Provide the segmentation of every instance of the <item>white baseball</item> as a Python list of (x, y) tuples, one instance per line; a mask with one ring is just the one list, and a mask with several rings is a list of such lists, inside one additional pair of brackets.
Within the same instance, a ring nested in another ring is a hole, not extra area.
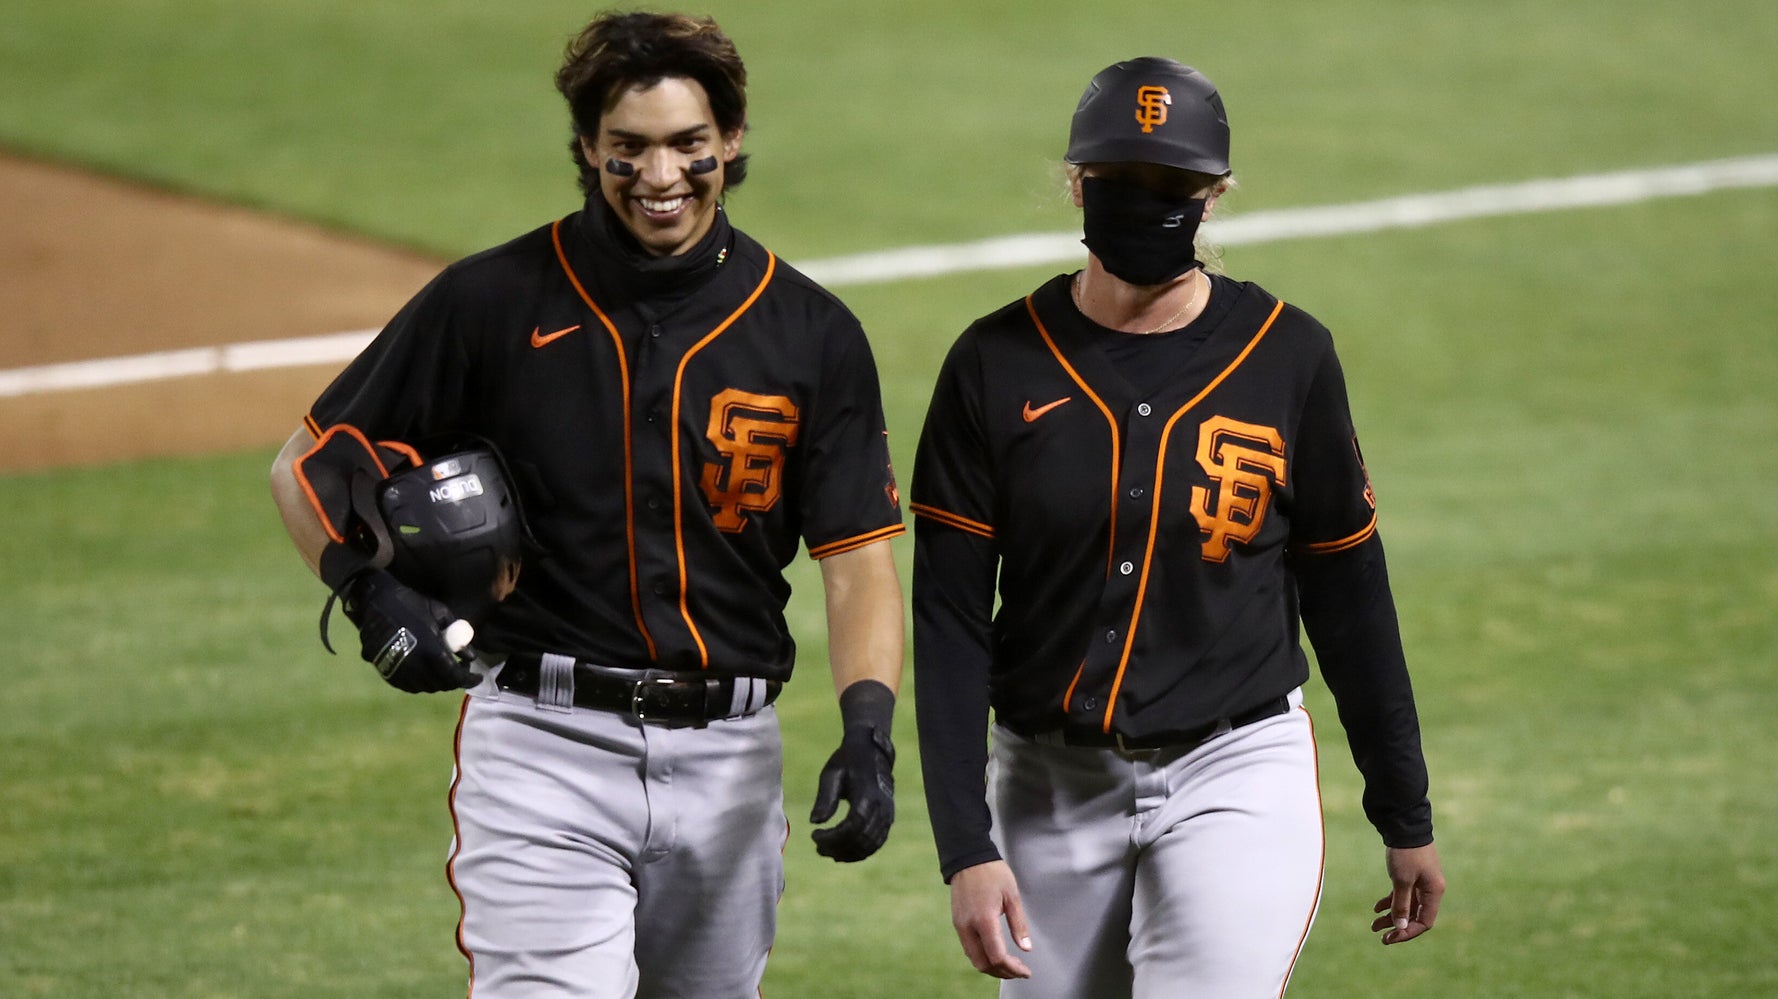
[(450, 624), (443, 630), (443, 637), (449, 650), (453, 653), (457, 653), (470, 644), (474, 636), (473, 626), (467, 620), (457, 619)]

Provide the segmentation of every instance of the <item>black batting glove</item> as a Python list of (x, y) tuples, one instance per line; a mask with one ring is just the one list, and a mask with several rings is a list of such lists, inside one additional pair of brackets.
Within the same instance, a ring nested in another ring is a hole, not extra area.
[(384, 570), (372, 570), (355, 578), (348, 586), (342, 605), (347, 617), (359, 627), (362, 657), (373, 665), (390, 685), (410, 693), (434, 692), (472, 687), (481, 679), (447, 647), (440, 624), (451, 616), (444, 606), (401, 584)]
[(811, 835), (819, 854), (841, 862), (858, 862), (874, 854), (885, 842), (895, 817), (893, 771), (895, 752), (890, 735), (895, 696), (885, 685), (873, 679), (855, 682), (841, 694), (840, 703), (844, 732), (841, 744), (829, 758), (820, 775), (810, 821), (818, 825), (832, 819), (842, 798), (849, 802), (848, 814), (838, 825), (814, 830)]
[(335, 545), (323, 553), (321, 567), (323, 580), (342, 597), (341, 607), (360, 632), (362, 657), (374, 666), (390, 685), (410, 693), (434, 692), (472, 687), (481, 679), (447, 645), (441, 629), (453, 617), (447, 608), (402, 584), (384, 570), (371, 568), (344, 546)]

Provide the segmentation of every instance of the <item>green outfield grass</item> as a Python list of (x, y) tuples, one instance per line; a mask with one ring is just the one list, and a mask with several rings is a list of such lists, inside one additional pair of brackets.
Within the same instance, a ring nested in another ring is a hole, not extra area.
[[(1425, 728), (1439, 838), (1452, 890), (1436, 932), (1409, 947), (1382, 949), (1365, 929), (1384, 884), (1381, 847), (1358, 811), (1358, 783), (1323, 686), (1313, 683), (1329, 834), (1327, 894), (1293, 996), (1732, 997), (1778, 994), (1778, 744), (1770, 720), (1778, 707), (1778, 295), (1770, 276), (1778, 239), (1778, 190), (1755, 190), (1365, 236), (1230, 248), (1226, 268), (1312, 311), (1335, 330), (1374, 481)], [(460, 996), (465, 969), (450, 940), (458, 910), (441, 873), (451, 829), (445, 806), (457, 698), (398, 695), (350, 652), (329, 658), (314, 637), (321, 595), (286, 543), (264, 487), (274, 444), (245, 453), (0, 478), (0, 600), (9, 624), (0, 750), (0, 997)], [(792, 258), (1072, 226), (1053, 185), (1066, 117), (1087, 75), (1113, 59), (1156, 50), (1204, 65), (1227, 93), (1242, 187), (1223, 207), (1243, 212), (1572, 173), (1778, 152), (1769, 92), (1778, 10), (1767, 3), (1273, 3), (1159, 11), (1133, 3), (709, 4), (738, 39), (754, 76), (753, 176), (731, 204), (737, 222)], [(566, 3), (222, 2), (94, 0), (0, 8), (0, 145), (319, 220), (448, 255), (472, 251), (574, 207), (564, 120), (547, 79), (563, 37), (589, 11)], [(837, 738), (815, 567), (799, 559), (792, 616), (804, 656), (781, 707), (786, 741), (789, 882), (767, 996), (985, 997), (994, 991), (957, 952), (925, 820), (910, 710), (900, 716), (900, 822), (880, 858), (843, 868), (814, 856), (805, 821), (817, 771)], [(1043, 268), (841, 290), (869, 328), (882, 367), (897, 466), (906, 471), (941, 351), (967, 320), (1023, 293), (1051, 273)]]

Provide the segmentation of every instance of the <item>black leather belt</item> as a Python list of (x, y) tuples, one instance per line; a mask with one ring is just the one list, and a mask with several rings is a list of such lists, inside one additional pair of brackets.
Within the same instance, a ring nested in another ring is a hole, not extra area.
[[(753, 677), (644, 669), (625, 669), (575, 661), (572, 666), (573, 689), (572, 702), (575, 706), (616, 712), (640, 719), (695, 723), (753, 714), (773, 702), (783, 688), (780, 681)], [(542, 675), (541, 656), (518, 654), (508, 657), (496, 680), (500, 689), (523, 695), (537, 695)]]
[(1040, 742), (1090, 748), (1113, 748), (1125, 751), (1146, 751), (1195, 747), (1221, 732), (1231, 731), (1287, 712), (1289, 708), (1288, 697), (1280, 696), (1253, 709), (1233, 715), (1193, 730), (1167, 732), (1139, 737), (1130, 737), (1117, 733), (1107, 733), (1097, 729), (1070, 728), (1033, 737)]

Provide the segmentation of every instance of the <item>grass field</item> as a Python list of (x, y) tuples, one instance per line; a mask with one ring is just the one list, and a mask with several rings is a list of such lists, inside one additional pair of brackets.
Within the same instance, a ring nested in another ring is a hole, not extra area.
[[(1358, 810), (1358, 785), (1324, 689), (1315, 683), (1330, 842), (1326, 898), (1291, 994), (1342, 998), (1413, 991), (1457, 998), (1778, 995), (1778, 737), (1778, 503), (1777, 190), (1762, 189), (1355, 237), (1230, 248), (1226, 267), (1313, 311), (1336, 332), (1374, 480), (1426, 732), (1439, 841), (1452, 889), (1437, 931), (1420, 943), (1384, 950), (1364, 929), (1383, 884), (1380, 847)], [(454, 699), (397, 696), (350, 655), (330, 659), (314, 639), (320, 593), (289, 551), (263, 486), (271, 445), (253, 452), (0, 478), (0, 600), (10, 626), (0, 753), (0, 996), (115, 997), (439, 996), (460, 994), (463, 966), (450, 941), (457, 906), (442, 878)], [(1266, 3), (1193, 8), (1114, 4), (708, 3), (737, 39), (753, 73), (753, 175), (731, 204), (735, 220), (792, 259), (1073, 226), (1054, 184), (1067, 115), (1087, 76), (1111, 60), (1154, 50), (1203, 66), (1228, 97), (1241, 190), (1225, 204), (1232, 213), (1778, 151), (1770, 98), (1778, 9), (1765, 2)], [(465, 253), (568, 211), (573, 203), (565, 124), (548, 79), (563, 38), (589, 11), (566, 3), (261, 2), (84, 0), (0, 8), (0, 145), (339, 225), (444, 254)], [(815, 568), (793, 566), (803, 665), (785, 700), (789, 880), (768, 996), (991, 996), (957, 952), (924, 818), (910, 714), (901, 717), (900, 823), (880, 859), (841, 868), (815, 858), (803, 819), (834, 730)], [(906, 470), (941, 351), (967, 320), (1034, 287), (1048, 267), (843, 289), (878, 350), (898, 465)]]

